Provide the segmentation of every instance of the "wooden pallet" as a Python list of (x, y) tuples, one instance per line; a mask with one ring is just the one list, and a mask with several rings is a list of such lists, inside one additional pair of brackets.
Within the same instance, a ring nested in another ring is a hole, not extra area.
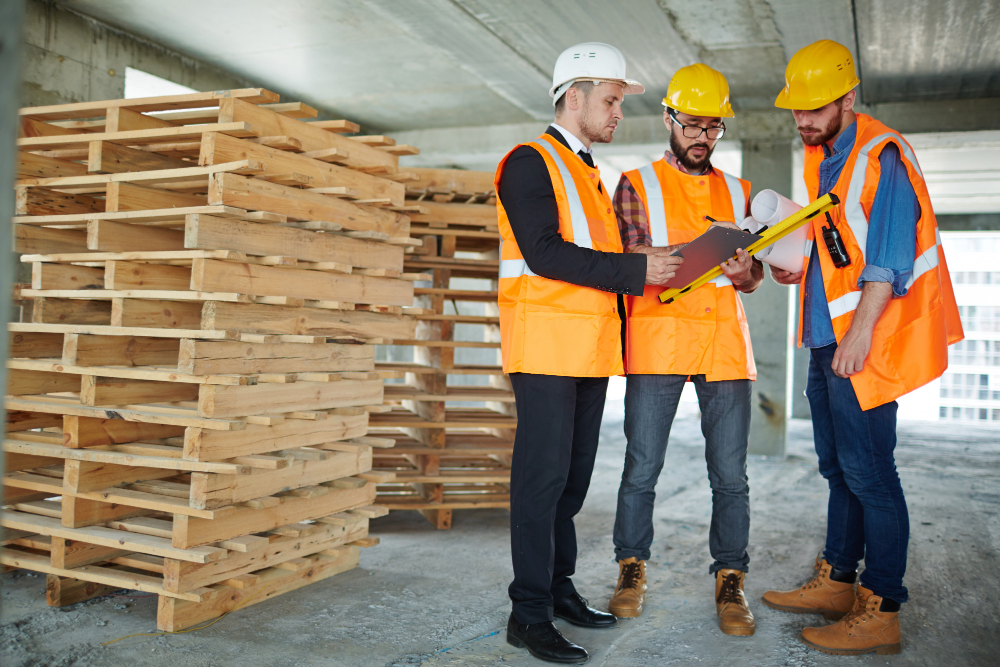
[(420, 210), (407, 202), (397, 156), (416, 152), (381, 138), (342, 136), (359, 128), (345, 121), (311, 121), (316, 110), (256, 89), (21, 109), (14, 246), (31, 270), (31, 283), (15, 290), (21, 318), (8, 327), (3, 526), (11, 533), (2, 551), (3, 566), (31, 568), (49, 575), (49, 603), (66, 604), (121, 587), (160, 594), (158, 626), (175, 631), (356, 566), (359, 546), (375, 544), (367, 535), (368, 519), (386, 512), (373, 506), (377, 483), (393, 481), (391, 471), (372, 471), (373, 451), (393, 446), (392, 438), (369, 436), (369, 415), (383, 411), (383, 378), (399, 374), (374, 368), (375, 343), (415, 337), (417, 322), (402, 312), (413, 303), (414, 282), (428, 277), (404, 266), (404, 251), (422, 243), (409, 237), (410, 215)]
[[(371, 416), (372, 433), (395, 436), (400, 451), (379, 451), (373, 463), (375, 469), (395, 473), (395, 482), (380, 484), (378, 502), (392, 509), (417, 509), (437, 528), (450, 528), (453, 509), (509, 508), (510, 457), (516, 424), (511, 387), (499, 364), (499, 320), (497, 310), (498, 237), (493, 174), (455, 170), (415, 169), (406, 183), (408, 202), (419, 207), (411, 216), (410, 234), (423, 242), (407, 251), (404, 268), (431, 274), (432, 284), (416, 288), (417, 307), (403, 312), (417, 320), (417, 335), (411, 339), (394, 338), (394, 344), (413, 346), (413, 362), (378, 362), (375, 368), (404, 374), (405, 384), (387, 384), (384, 397), (393, 410)], [(496, 350), (496, 364), (457, 363), (456, 357), (474, 350)], [(460, 325), (477, 327), (479, 333), (455, 340), (455, 330)], [(476, 289), (456, 282), (465, 278), (489, 280)], [(448, 378), (462, 377), (464, 384), (449, 383)]]

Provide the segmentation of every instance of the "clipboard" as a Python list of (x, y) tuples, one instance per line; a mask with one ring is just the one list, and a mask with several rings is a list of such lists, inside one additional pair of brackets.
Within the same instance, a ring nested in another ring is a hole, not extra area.
[[(806, 224), (813, 218), (828, 211), (841, 203), (838, 196), (830, 192), (770, 228), (761, 230), (757, 240), (744, 249), (752, 256), (761, 250), (776, 242)], [(714, 267), (682, 287), (668, 287), (658, 297), (661, 303), (668, 304), (723, 274), (719, 265), (723, 260), (719, 260)], [(677, 276), (669, 282), (674, 283)], [(681, 250), (686, 250), (687, 246)]]
[(695, 281), (705, 273), (715, 268), (735, 255), (738, 248), (746, 249), (763, 237), (736, 229), (714, 226), (672, 254), (683, 258), (684, 262), (678, 269), (674, 277), (666, 284), (667, 288), (681, 288)]

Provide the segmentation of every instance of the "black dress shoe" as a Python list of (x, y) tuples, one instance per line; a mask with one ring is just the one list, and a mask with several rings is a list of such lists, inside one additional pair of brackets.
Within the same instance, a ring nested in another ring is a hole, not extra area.
[(588, 602), (577, 593), (573, 593), (567, 597), (554, 601), (554, 616), (577, 626), (591, 628), (609, 628), (617, 625), (617, 619), (613, 614), (602, 612), (588, 606)]
[(536, 658), (548, 662), (566, 664), (579, 664), (586, 663), (589, 659), (589, 655), (586, 650), (566, 639), (555, 627), (552, 622), (547, 622), (532, 624), (519, 624), (511, 613), (507, 627), (507, 644), (520, 648), (527, 648), (530, 654)]

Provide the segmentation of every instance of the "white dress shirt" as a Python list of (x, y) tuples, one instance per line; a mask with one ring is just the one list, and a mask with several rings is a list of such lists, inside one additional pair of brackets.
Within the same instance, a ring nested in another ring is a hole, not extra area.
[(556, 129), (562, 134), (570, 149), (575, 153), (579, 154), (580, 151), (592, 155), (592, 149), (585, 146), (581, 140), (568, 130), (553, 122), (551, 126)]

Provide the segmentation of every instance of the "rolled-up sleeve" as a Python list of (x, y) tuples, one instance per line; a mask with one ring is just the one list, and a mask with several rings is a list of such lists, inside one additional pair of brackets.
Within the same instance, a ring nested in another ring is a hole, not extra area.
[(864, 282), (891, 282), (894, 296), (904, 296), (907, 292), (907, 284), (912, 274), (916, 251), (916, 226), (921, 214), (920, 205), (896, 144), (891, 142), (882, 149), (879, 157), (880, 167), (879, 181), (869, 217), (865, 266), (858, 281), (858, 287), (862, 288)]

